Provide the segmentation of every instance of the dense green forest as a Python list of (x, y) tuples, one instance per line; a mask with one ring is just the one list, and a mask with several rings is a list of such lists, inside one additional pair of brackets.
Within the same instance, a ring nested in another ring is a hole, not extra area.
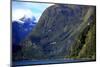
[[(66, 56), (66, 58), (70, 58), (79, 59), (85, 59), (83, 58), (90, 60), (90, 59), (95, 60), (96, 58), (96, 24), (95, 20), (97, 19), (94, 19), (92, 24), (91, 24), (84, 29), (79, 35), (76, 40), (76, 41), (71, 47), (71, 52), (69, 56)], [(95, 18), (95, 15), (92, 16)]]

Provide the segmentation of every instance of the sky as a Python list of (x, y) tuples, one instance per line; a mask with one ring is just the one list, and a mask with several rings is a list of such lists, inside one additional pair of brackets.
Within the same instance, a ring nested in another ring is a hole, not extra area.
[(29, 17), (33, 15), (34, 17), (35, 15), (36, 21), (38, 21), (44, 10), (48, 7), (54, 4), (39, 3), (27, 2), (14, 2), (13, 0), (12, 5), (12, 20), (17, 20), (24, 16), (25, 15), (29, 16)]

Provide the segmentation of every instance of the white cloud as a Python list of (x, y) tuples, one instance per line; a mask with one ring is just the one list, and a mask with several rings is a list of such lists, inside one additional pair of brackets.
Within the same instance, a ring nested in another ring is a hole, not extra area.
[(39, 19), (45, 9), (50, 6), (54, 4), (41, 3), (27, 2), (28, 3), (24, 2), (13, 2), (12, 6), (13, 4), (12, 13), (12, 20), (17, 20), (21, 18), (26, 15), (29, 17), (34, 16), (36, 19), (36, 21), (37, 23)]
[(30, 17), (32, 16), (32, 12), (31, 11), (27, 9), (28, 10), (24, 9), (17, 9), (13, 11), (12, 14), (12, 20), (17, 20), (25, 16)]

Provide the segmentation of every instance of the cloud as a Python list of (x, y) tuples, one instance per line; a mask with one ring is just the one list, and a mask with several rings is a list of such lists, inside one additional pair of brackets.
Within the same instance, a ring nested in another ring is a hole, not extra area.
[[(12, 13), (15, 14), (16, 10), (20, 10), (18, 9), (22, 10), (26, 10), (22, 12), (26, 12), (31, 11), (34, 16), (36, 17), (36, 21), (38, 21), (41, 15), (46, 8), (54, 4), (41, 3), (37, 3), (29, 2), (12, 2)], [(12, 17), (14, 18), (13, 15)]]

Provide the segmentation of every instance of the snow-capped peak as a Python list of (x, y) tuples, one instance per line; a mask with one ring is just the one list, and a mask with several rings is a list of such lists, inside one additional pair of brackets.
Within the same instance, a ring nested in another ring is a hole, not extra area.
[(29, 10), (18, 9), (14, 11), (12, 15), (13, 15), (12, 21), (19, 21), (19, 24), (21, 22), (22, 23), (26, 23), (23, 21), (32, 20), (30, 21), (35, 21), (36, 20), (31, 11)]
[(24, 9), (17, 9), (13, 12), (12, 16), (13, 14), (13, 20), (17, 20), (25, 16), (30, 17), (33, 15), (31, 11), (27, 9), (26, 10)]

